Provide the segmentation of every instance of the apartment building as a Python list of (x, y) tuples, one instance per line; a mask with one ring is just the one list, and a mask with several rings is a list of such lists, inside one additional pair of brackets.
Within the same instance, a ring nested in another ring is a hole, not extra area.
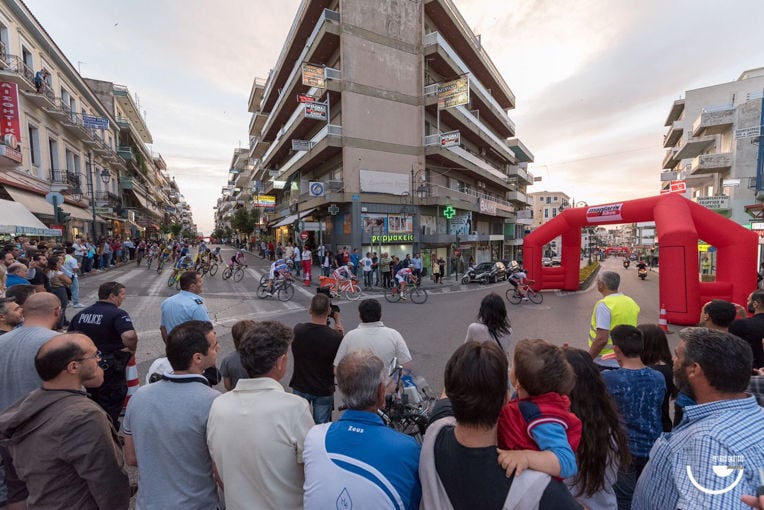
[[(507, 112), (515, 107), (516, 97), (451, 0), (304, 0), (300, 5), (280, 55), (266, 79), (255, 79), (249, 99), (251, 187), (276, 200), (273, 212), (267, 214), (266, 233), (278, 241), (296, 240), (301, 225), (313, 247), (321, 241), (332, 249), (346, 246), (398, 255), (420, 251), (427, 264), (434, 257), (444, 257), (452, 267), (458, 258), (481, 260), (518, 257), (528, 219), (517, 219), (517, 212), (530, 204), (525, 187), (534, 181), (526, 166), (534, 157), (516, 136), (516, 127)], [(243, 191), (246, 173), (236, 176)]]
[[(261, 190), (252, 179), (254, 169), (249, 156), (250, 148), (235, 148), (232, 157), (227, 184), (222, 188), (221, 195), (215, 207), (215, 229), (226, 229), (231, 228), (231, 220), (237, 209), (257, 207), (262, 204), (264, 199), (259, 199)], [(268, 212), (273, 212), (272, 202), (269, 202)]]
[[(175, 205), (168, 194), (176, 184), (168, 176), (163, 159), (146, 148), (150, 135), (125, 87), (82, 77), (22, 1), (6, 0), (0, 4), (0, 86), (4, 103), (0, 157), (0, 198), (20, 203), (47, 226), (57, 225), (66, 240), (81, 234), (96, 237), (103, 235), (133, 237), (159, 232), (159, 224), (166, 220), (165, 212)], [(45, 199), (52, 191), (60, 202), (60, 214), (54, 213), (54, 205)], [(129, 185), (140, 176), (147, 181), (143, 189)], [(140, 156), (126, 150), (137, 148)]]
[(734, 81), (686, 91), (683, 98), (673, 102), (665, 122), (667, 129), (663, 144), (666, 148), (661, 177), (662, 192), (684, 192), (687, 197), (741, 224), (749, 224), (752, 218), (761, 218), (764, 184), (762, 177), (764, 150), (760, 142), (762, 126), (764, 122), (762, 103), (764, 99), (764, 67), (745, 71)]
[(539, 227), (562, 212), (566, 208), (570, 206), (570, 198), (566, 193), (558, 191), (541, 191), (528, 194), (532, 212), (532, 220), (531, 228), (534, 229)]

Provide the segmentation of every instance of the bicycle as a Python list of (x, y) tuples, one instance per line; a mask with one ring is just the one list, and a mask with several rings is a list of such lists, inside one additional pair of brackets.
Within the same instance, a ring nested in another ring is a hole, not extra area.
[(146, 259), (146, 266), (150, 271), (153, 260), (156, 258), (156, 257), (157, 256), (150, 253), (145, 257)]
[(391, 288), (386, 288), (385, 291), (384, 296), (387, 301), (393, 303), (400, 301), (403, 297), (408, 296), (411, 300), (413, 302), (417, 304), (422, 304), (426, 302), (428, 298), (428, 294), (426, 290), (419, 287), (419, 282), (417, 278), (412, 277), (405, 291), (401, 292), (399, 285), (396, 285)]
[(226, 267), (221, 276), (225, 280), (232, 278), (234, 282), (238, 282), (242, 280), (244, 276), (244, 270), (249, 266), (243, 265), (237, 263), (235, 269), (230, 266)]
[[(526, 298), (535, 304), (541, 304), (543, 301), (543, 295), (539, 292), (534, 291), (530, 286), (536, 282), (533, 280), (525, 280), (525, 283), (516, 288), (508, 289), (505, 294), (506, 297), (509, 302), (516, 305), (521, 303), (524, 297)], [(522, 295), (519, 290), (521, 287), (524, 292), (525, 296)]]
[(159, 257), (156, 271), (159, 275), (161, 273), (169, 257), (170, 256), (164, 255), (163, 255)]
[(275, 294), (278, 300), (284, 302), (291, 300), (294, 295), (294, 279), (289, 273), (283, 278), (279, 278), (273, 283), (273, 287), (269, 290), (267, 283), (259, 285), (257, 289), (257, 298), (264, 299)]
[(173, 267), (173, 271), (168, 279), (167, 286), (171, 287), (175, 286), (176, 290), (180, 290), (180, 277), (185, 270), (186, 269), (174, 268)]

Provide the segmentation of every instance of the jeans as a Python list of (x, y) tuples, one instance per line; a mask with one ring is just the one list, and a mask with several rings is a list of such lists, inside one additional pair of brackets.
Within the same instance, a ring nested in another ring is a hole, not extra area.
[(332, 412), (334, 405), (334, 396), (316, 396), (293, 389), (293, 393), (308, 400), (312, 405), (312, 413), (314, 421), (317, 424), (331, 422)]
[(368, 287), (372, 286), (372, 271), (365, 271), (363, 272), (364, 278), (364, 286)]
[(79, 277), (75, 275), (72, 279), (72, 283), (71, 287), (72, 297), (73, 304), (79, 304)]
[(632, 456), (632, 461), (629, 467), (624, 471), (619, 470), (616, 483), (612, 486), (617, 499), (618, 510), (630, 510), (631, 504), (636, 484), (648, 460), (648, 457), (642, 457)]
[(111, 257), (111, 253), (103, 253), (101, 256), (101, 263), (100, 268), (103, 269), (107, 268), (109, 265)]

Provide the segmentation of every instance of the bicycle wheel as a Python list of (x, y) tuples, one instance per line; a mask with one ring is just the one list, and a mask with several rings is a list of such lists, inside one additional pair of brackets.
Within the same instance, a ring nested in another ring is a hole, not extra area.
[(211, 276), (215, 276), (215, 273), (216, 275), (218, 269), (218, 265), (217, 263), (213, 263), (209, 268), (209, 275)]
[(292, 299), (295, 291), (293, 285), (287, 283), (278, 289), (277, 294), (278, 299), (283, 302), (288, 301)]
[(229, 279), (232, 275), (233, 270), (229, 267), (226, 267), (222, 273), (222, 279), (225, 280)]
[(164, 260), (160, 260), (157, 266), (156, 272), (159, 274), (162, 272), (164, 265)]
[(426, 302), (428, 298), (427, 290), (416, 287), (410, 289), (409, 294), (411, 301), (417, 304), (422, 304)]
[(507, 290), (505, 294), (507, 299), (511, 304), (515, 304), (516, 305), (518, 304), (522, 301), (522, 297), (518, 294), (514, 288), (511, 288)]
[(396, 286), (391, 288), (386, 288), (384, 294), (385, 299), (389, 302), (392, 303), (398, 302), (401, 298), (399, 290)]
[(262, 285), (268, 282), (269, 276), (268, 274), (263, 274), (260, 279), (259, 283)]
[(233, 276), (233, 281), (238, 282), (242, 280), (244, 276), (244, 270), (240, 267), (234, 271)]
[(343, 290), (345, 298), (349, 300), (356, 300), (360, 298), (362, 292), (360, 287), (354, 282), (348, 282)]
[(151, 268), (152, 260), (151, 258), (147, 258), (147, 261), (146, 268), (150, 270)]
[(257, 289), (256, 294), (258, 298), (263, 299), (267, 298), (269, 294), (268, 289), (266, 285), (259, 285)]
[(175, 289), (179, 291), (181, 290), (180, 283), (180, 277), (176, 278)]
[(543, 294), (539, 292), (536, 292), (530, 289), (529, 288), (527, 295), (529, 299), (532, 303), (539, 304), (543, 303)]
[(174, 273), (170, 275), (170, 276), (168, 279), (167, 286), (169, 287), (173, 287), (175, 284), (176, 278), (176, 274)]

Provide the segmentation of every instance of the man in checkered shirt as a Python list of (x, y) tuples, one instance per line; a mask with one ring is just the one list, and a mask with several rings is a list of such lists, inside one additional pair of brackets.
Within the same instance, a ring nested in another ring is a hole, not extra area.
[(764, 465), (764, 411), (750, 394), (746, 393), (751, 377), (752, 351), (748, 343), (732, 334), (703, 328), (685, 328), (679, 332), (680, 342), (675, 351), (674, 375), (678, 388), (698, 404), (686, 406), (681, 423), (671, 433), (665, 433), (657, 439), (651, 450), (648, 462), (637, 483), (632, 504), (632, 510), (650, 510), (668, 508), (696, 509), (741, 508), (741, 496), (755, 494), (759, 480), (758, 469)]

